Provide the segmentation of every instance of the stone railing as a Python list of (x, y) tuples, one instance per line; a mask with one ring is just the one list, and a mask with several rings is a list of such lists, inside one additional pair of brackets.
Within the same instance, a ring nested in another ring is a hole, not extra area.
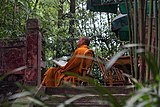
[(41, 57), (41, 53), (42, 49), (41, 44), (42, 36), (41, 38), (41, 33), (39, 30), (39, 23), (37, 19), (28, 19), (27, 22), (26, 28), (27, 28), (25, 35), (25, 37), (21, 38), (14, 39), (0, 40), (0, 75), (5, 74), (7, 73), (11, 75), (15, 75), (22, 76), (24, 83), (24, 84), (31, 85), (39, 85), (41, 81), (41, 62), (42, 64)]

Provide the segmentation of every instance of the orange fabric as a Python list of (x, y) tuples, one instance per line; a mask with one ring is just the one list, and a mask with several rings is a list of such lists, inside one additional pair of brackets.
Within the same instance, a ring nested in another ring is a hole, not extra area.
[[(83, 45), (81, 46), (75, 50), (74, 54), (73, 55), (66, 65), (62, 67), (54, 67), (54, 68), (52, 67), (48, 69), (44, 75), (45, 75), (45, 76), (42, 82), (42, 85), (49, 86), (54, 86), (56, 87), (60, 85), (62, 79), (65, 75), (62, 73), (66, 72), (70, 72), (77, 73), (81, 75), (83, 73), (81, 72), (80, 71), (80, 66), (81, 60), (82, 58), (78, 56), (80, 56), (84, 55), (85, 51), (89, 49), (87, 45)], [(86, 61), (86, 65), (87, 63), (89, 61)]]

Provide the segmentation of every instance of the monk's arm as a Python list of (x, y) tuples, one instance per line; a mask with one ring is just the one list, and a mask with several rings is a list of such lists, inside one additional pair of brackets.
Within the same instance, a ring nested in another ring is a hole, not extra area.
[(77, 51), (75, 51), (73, 55), (66, 65), (62, 68), (63, 70), (67, 71), (73, 68), (78, 66), (80, 63), (80, 58), (77, 58), (77, 56), (79, 52)]

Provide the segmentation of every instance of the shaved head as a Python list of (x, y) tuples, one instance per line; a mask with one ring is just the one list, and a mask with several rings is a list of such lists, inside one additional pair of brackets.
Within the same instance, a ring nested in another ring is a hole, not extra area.
[(88, 37), (84, 36), (80, 38), (77, 44), (77, 47), (80, 47), (81, 45), (85, 45), (89, 46), (90, 42), (90, 39)]

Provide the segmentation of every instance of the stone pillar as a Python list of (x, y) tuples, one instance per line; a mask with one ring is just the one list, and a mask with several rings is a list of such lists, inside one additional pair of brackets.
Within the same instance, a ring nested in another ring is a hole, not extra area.
[(31, 19), (27, 20), (27, 27), (26, 25), (27, 30), (26, 34), (27, 54), (27, 62), (26, 60), (27, 69), (25, 73), (24, 81), (26, 85), (40, 85), (41, 81), (41, 52), (42, 48), (41, 43), (41, 38), (42, 40), (41, 34), (39, 30), (39, 23), (37, 19)]

